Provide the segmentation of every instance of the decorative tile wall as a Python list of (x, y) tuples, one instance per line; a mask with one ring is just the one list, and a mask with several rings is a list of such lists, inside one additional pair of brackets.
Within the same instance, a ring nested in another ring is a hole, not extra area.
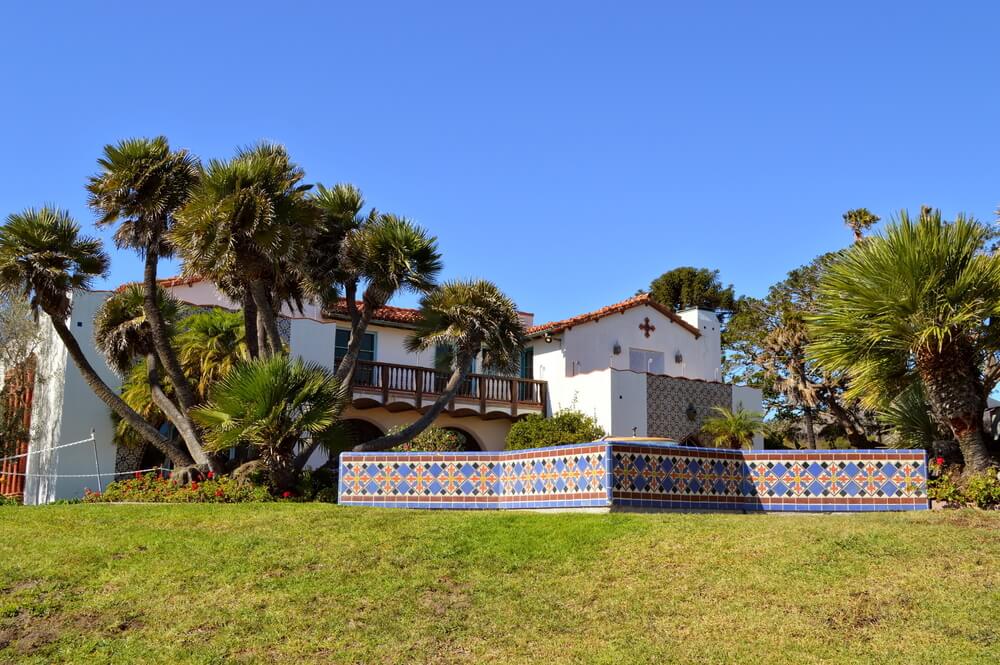
[(769, 511), (852, 511), (925, 509), (927, 505), (926, 482), (926, 457), (923, 450), (761, 451), (733, 451), (631, 443), (612, 443), (612, 500), (615, 505), (646, 508)]
[[(678, 441), (684, 441), (690, 437), (697, 437), (706, 418), (714, 415), (713, 407), (732, 408), (732, 385), (660, 375), (648, 374), (647, 379), (647, 436), (668, 438)], [(688, 417), (688, 406), (693, 407), (693, 419)]]
[(342, 453), (340, 461), (340, 502), (344, 504), (417, 508), (578, 508), (610, 505), (610, 497), (608, 445), (598, 443), (519, 451), (452, 453)]
[(926, 509), (926, 461), (924, 451), (898, 450), (794, 451), (735, 451), (646, 443), (609, 441), (532, 450), (466, 453), (343, 453), (340, 462), (340, 502), (347, 505), (386, 506), (413, 508), (492, 509), (618, 507), (667, 510), (816, 511), (860, 511)]

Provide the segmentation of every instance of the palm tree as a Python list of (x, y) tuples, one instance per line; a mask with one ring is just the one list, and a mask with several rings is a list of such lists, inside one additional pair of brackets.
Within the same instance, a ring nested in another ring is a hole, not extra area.
[(202, 171), (200, 181), (187, 204), (177, 214), (177, 221), (169, 236), (184, 260), (184, 273), (201, 275), (211, 279), (224, 290), (239, 289), (253, 301), (264, 336), (261, 355), (281, 353), (283, 349), (277, 325), (275, 310), (277, 299), (269, 287), (295, 274), (291, 267), (302, 264), (305, 250), (320, 223), (320, 212), (307, 197), (308, 185), (302, 184), (304, 171), (292, 162), (283, 146), (261, 143), (242, 150), (230, 161), (212, 160)]
[(448, 282), (423, 297), (421, 301), (421, 318), (407, 342), (408, 351), (417, 352), (440, 345), (450, 348), (453, 356), (452, 373), (439, 398), (417, 421), (397, 432), (357, 446), (355, 450), (374, 451), (391, 449), (410, 440), (429, 426), (453, 398), (468, 376), (473, 359), (482, 351), (484, 370), (503, 374), (516, 371), (525, 339), (525, 331), (514, 302), (490, 282), (482, 280)]
[[(330, 188), (317, 184), (309, 199), (321, 211), (321, 223), (315, 236), (310, 240), (305, 259), (300, 271), (304, 276), (309, 292), (324, 309), (336, 304), (339, 295), (337, 286), (347, 283), (350, 277), (342, 267), (341, 255), (346, 237), (367, 223), (377, 220), (378, 214), (373, 208), (366, 216), (361, 213), (365, 203), (361, 191), (351, 184), (339, 183)], [(356, 286), (349, 299), (356, 298)]]
[(36, 313), (40, 310), (49, 316), (52, 325), (84, 379), (96, 395), (143, 437), (179, 466), (190, 465), (192, 460), (188, 453), (173, 442), (168, 440), (131, 408), (103, 381), (90, 364), (79, 344), (66, 324), (72, 308), (71, 297), (73, 289), (88, 289), (96, 277), (107, 275), (109, 261), (99, 240), (80, 236), (79, 227), (66, 211), (43, 207), (9, 215), (4, 225), (0, 229), (0, 289), (11, 294), (22, 294), (30, 300), (31, 306)]
[[(137, 360), (143, 360), (152, 401), (162, 412), (183, 438), (192, 457), (197, 464), (218, 467), (217, 463), (206, 454), (201, 444), (195, 425), (165, 391), (159, 375), (160, 366), (149, 320), (145, 314), (145, 289), (143, 285), (129, 284), (111, 295), (99, 308), (94, 319), (94, 336), (98, 350), (102, 352), (110, 366), (122, 377), (126, 377)], [(173, 336), (175, 324), (180, 315), (182, 305), (158, 286), (154, 307), (165, 326), (169, 341)], [(187, 377), (182, 375), (184, 384), (188, 383)]]
[(216, 308), (193, 314), (179, 324), (180, 331), (175, 338), (179, 359), (186, 375), (192, 382), (200, 402), (208, 399), (211, 386), (229, 374), (235, 366), (250, 359), (243, 319), (240, 314)]
[(859, 208), (847, 211), (843, 216), (844, 222), (852, 231), (854, 235), (855, 243), (864, 239), (864, 231), (879, 222), (881, 218), (872, 213), (866, 208)]
[[(435, 238), (409, 220), (392, 214), (377, 214), (371, 216), (359, 227), (347, 233), (342, 246), (340, 268), (345, 278), (345, 299), (352, 326), (346, 355), (336, 370), (336, 378), (347, 388), (359, 354), (365, 331), (375, 311), (386, 304), (396, 294), (406, 292), (426, 293), (433, 289), (442, 265)], [(356, 292), (363, 282), (365, 286), (360, 312), (357, 307)]]
[(318, 365), (278, 355), (270, 358), (254, 360), (239, 365), (212, 388), (209, 403), (192, 410), (196, 420), (207, 428), (206, 442), (210, 449), (220, 451), (242, 444), (258, 447), (268, 472), (273, 490), (291, 488), (295, 478), (294, 450), (308, 438), (319, 440), (336, 423), (343, 408), (340, 387), (329, 370)]
[(735, 412), (721, 407), (713, 407), (713, 410), (719, 415), (705, 420), (702, 426), (702, 431), (712, 437), (715, 444), (720, 447), (738, 449), (745, 447), (752, 447), (754, 435), (764, 432), (765, 427), (760, 413), (740, 409)]
[(859, 398), (868, 408), (878, 408), (897, 395), (911, 381), (919, 377), (935, 418), (950, 430), (959, 444), (968, 472), (979, 472), (997, 463), (988, 450), (984, 436), (982, 416), (986, 403), (987, 389), (981, 364), (984, 356), (996, 347), (988, 323), (1000, 314), (1000, 258), (984, 252), (990, 231), (971, 218), (960, 216), (952, 223), (943, 222), (940, 211), (924, 209), (915, 221), (903, 210), (882, 235), (857, 243), (833, 261), (820, 281), (816, 312), (809, 321), (812, 339), (810, 353), (821, 367), (846, 373), (851, 381), (846, 396)]
[[(158, 301), (157, 270), (159, 258), (169, 258), (174, 250), (166, 239), (176, 212), (187, 200), (199, 177), (199, 165), (197, 159), (184, 150), (172, 151), (165, 136), (153, 138), (132, 138), (104, 147), (104, 154), (98, 161), (101, 171), (90, 178), (87, 186), (90, 207), (99, 214), (98, 226), (120, 223), (114, 236), (117, 247), (132, 249), (144, 257), (144, 296), (145, 326), (149, 329), (156, 353), (176, 391), (180, 407), (189, 430), (194, 430), (185, 412), (197, 403), (195, 397), (186, 381), (169, 338), (168, 324), (163, 314), (155, 309)], [(194, 447), (201, 448), (195, 438)]]
[[(194, 389), (199, 403), (207, 401), (211, 386), (226, 376), (236, 365), (249, 359), (242, 316), (219, 308), (215, 308), (195, 313), (179, 321), (174, 327), (177, 331), (173, 338), (185, 376)], [(149, 422), (158, 427), (166, 422), (163, 414), (154, 402), (145, 358), (140, 358), (125, 377), (121, 393), (123, 400)], [(141, 443), (123, 420), (116, 427), (116, 442), (120, 445), (137, 445)], [(169, 398), (173, 398), (172, 389), (170, 385), (162, 387)]]

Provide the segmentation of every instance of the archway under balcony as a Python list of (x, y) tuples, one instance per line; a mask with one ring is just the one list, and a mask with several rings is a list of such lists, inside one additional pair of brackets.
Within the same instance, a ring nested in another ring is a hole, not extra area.
[(440, 427), (444, 430), (453, 432), (461, 436), (463, 440), (463, 450), (470, 451), (480, 451), (484, 449), (476, 436), (471, 433), (470, 431), (463, 428), (452, 426)]

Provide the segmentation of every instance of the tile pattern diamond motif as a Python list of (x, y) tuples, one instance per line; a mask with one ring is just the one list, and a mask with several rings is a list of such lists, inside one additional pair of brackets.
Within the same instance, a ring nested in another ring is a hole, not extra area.
[(676, 447), (648, 444), (612, 443), (612, 500), (615, 505), (665, 509), (841, 511), (902, 510), (927, 508), (925, 452), (909, 450), (775, 451), (740, 451)]
[(602, 443), (568, 446), (546, 449), (474, 453), (418, 453), (342, 454), (340, 469), (340, 502), (346, 504), (419, 508), (537, 508), (609, 506), (608, 446)]
[(663, 444), (610, 441), (531, 450), (472, 453), (343, 453), (340, 466), (340, 502), (349, 505), (478, 509), (624, 507), (668, 510), (829, 511), (915, 510), (927, 508), (925, 452), (908, 450), (780, 451), (739, 451), (683, 447)]
[[(732, 406), (732, 385), (669, 376), (649, 374), (647, 378), (647, 435), (653, 437), (664, 437), (684, 442), (689, 437), (698, 437), (705, 420), (714, 414), (712, 407), (723, 407), (728, 408)], [(693, 419), (689, 418), (688, 411), (689, 406), (693, 407)]]

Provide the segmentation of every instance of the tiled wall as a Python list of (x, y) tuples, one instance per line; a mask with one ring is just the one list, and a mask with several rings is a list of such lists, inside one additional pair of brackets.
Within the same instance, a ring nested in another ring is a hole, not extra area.
[[(678, 441), (684, 441), (689, 437), (697, 438), (706, 419), (716, 415), (712, 407), (730, 408), (732, 404), (732, 385), (661, 375), (648, 374), (647, 379), (647, 436), (668, 438)], [(688, 413), (689, 406), (693, 408), (692, 413)]]
[(870, 511), (927, 509), (926, 478), (926, 458), (924, 450), (736, 451), (664, 446), (654, 444), (612, 443), (612, 500), (615, 505), (643, 508), (772, 511)]
[(926, 459), (923, 451), (899, 450), (791, 451), (739, 451), (668, 446), (662, 444), (610, 441), (532, 450), (471, 453), (343, 453), (340, 461), (340, 502), (349, 505), (477, 509), (620, 507), (669, 510), (821, 511), (866, 511), (926, 509)]
[(519, 451), (452, 453), (342, 453), (340, 461), (340, 502), (344, 504), (417, 508), (441, 508), (486, 509), (607, 507), (610, 503), (610, 473), (608, 447), (604, 442)]

